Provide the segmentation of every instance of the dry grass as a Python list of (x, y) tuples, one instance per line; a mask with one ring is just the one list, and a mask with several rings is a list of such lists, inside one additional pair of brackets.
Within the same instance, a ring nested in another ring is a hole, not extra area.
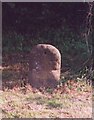
[[(15, 88), (11, 90), (8, 90), (0, 91), (0, 94), (2, 94), (2, 99), (0, 99), (0, 103), (2, 106), (2, 114), (3, 118), (91, 118), (92, 116), (92, 91), (91, 87), (80, 81), (80, 82), (75, 83), (73, 84), (71, 89), (69, 89), (67, 85), (60, 87), (57, 89), (51, 91), (53, 92), (49, 92), (49, 90), (46, 90), (41, 92), (35, 89), (33, 89), (29, 86), (21, 88), (22, 87)], [(80, 90), (79, 88), (80, 86)]]
[[(92, 87), (84, 82), (83, 79), (76, 82), (75, 80), (68, 80), (68, 82), (63, 85), (59, 86), (55, 89), (50, 89), (42, 90), (40, 91), (30, 87), (29, 85), (25, 85), (25, 87), (21, 87), (22, 81), (24, 81), (20, 78), (24, 75), (24, 78), (27, 79), (28, 68), (26, 63), (23, 67), (21, 66), (23, 65), (18, 64), (14, 64), (16, 65), (6, 67), (3, 69), (0, 68), (3, 72), (3, 85), (4, 89), (0, 91), (0, 107), (2, 110), (2, 117), (5, 118), (92, 118)], [(23, 75), (22, 73), (22, 69), (23, 68), (24, 68), (23, 71)]]

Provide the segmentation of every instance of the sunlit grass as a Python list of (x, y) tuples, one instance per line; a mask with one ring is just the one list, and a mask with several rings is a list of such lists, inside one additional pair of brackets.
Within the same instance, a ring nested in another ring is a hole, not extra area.
[[(88, 84), (86, 84), (85, 80), (84, 80), (81, 78), (79, 78), (71, 80), (67, 80), (63, 78), (60, 84), (59, 83), (56, 89), (54, 89), (48, 88), (40, 91), (36, 89), (30, 88), (29, 87), (31, 86), (26, 85), (25, 87), (23, 86), (21, 87), (20, 85), (16, 86), (15, 86), (11, 89), (5, 86), (3, 91), (0, 91), (0, 95), (2, 96), (0, 99), (0, 103), (1, 105), (3, 118), (47, 118), (45, 117), (52, 118), (59, 118), (66, 117), (64, 118), (76, 117), (80, 118), (81, 117), (87, 117), (85, 118), (91, 117), (92, 109), (92, 86)], [(14, 70), (13, 70), (9, 68), (4, 71), (4, 80), (8, 78), (7, 82), (9, 82), (9, 81), (13, 82), (11, 78), (14, 75), (16, 79), (17, 78), (19, 77), (18, 72)], [(14, 81), (19, 85), (21, 80), (15, 79)], [(12, 84), (11, 84), (12, 86), (14, 85)], [(84, 112), (83, 113), (83, 114), (80, 113)], [(17, 75), (16, 73), (17, 72)]]

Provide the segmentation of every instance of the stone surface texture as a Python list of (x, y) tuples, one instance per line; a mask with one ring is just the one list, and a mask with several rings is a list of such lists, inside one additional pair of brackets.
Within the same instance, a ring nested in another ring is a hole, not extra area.
[(60, 76), (61, 60), (61, 55), (58, 49), (51, 45), (47, 44), (37, 44), (39, 45), (34, 46), (30, 54), (29, 69), (29, 83), (30, 83), (32, 87), (38, 87), (36, 88), (43, 87), (56, 87), (59, 80), (60, 80)]

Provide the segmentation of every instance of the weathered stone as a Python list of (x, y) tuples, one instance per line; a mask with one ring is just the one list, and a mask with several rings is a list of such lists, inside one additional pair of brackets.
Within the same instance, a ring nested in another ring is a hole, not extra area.
[(48, 44), (39, 44), (35, 46), (34, 47), (31, 52), (30, 55), (29, 70), (29, 82), (31, 85), (31, 86), (39, 88), (40, 87), (56, 87), (58, 82), (60, 78), (60, 74), (61, 62), (61, 56), (59, 50), (53, 46)]

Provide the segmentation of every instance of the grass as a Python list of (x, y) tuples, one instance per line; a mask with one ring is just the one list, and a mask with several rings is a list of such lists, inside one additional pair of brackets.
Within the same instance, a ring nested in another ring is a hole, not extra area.
[(34, 95), (27, 96), (29, 97), (25, 99), (28, 101), (32, 101), (30, 102), (35, 101), (37, 103), (35, 104), (41, 105), (45, 104), (45, 103), (47, 99), (42, 96), (42, 98), (40, 95), (36, 94)]
[[(15, 64), (15, 66), (9, 66), (3, 69), (3, 90), (0, 90), (0, 99), (0, 106), (2, 109), (2, 114), (3, 118), (88, 118), (92, 117), (92, 87), (85, 82), (81, 77), (81, 79), (73, 80), (75, 79), (68, 80), (62, 79), (63, 84), (60, 83), (56, 89), (47, 88), (46, 90), (40, 91), (36, 89), (31, 88), (29, 85), (21, 86), (22, 79), (20, 79), (21, 75), (19, 70), (21, 66), (18, 65), (17, 68)], [(27, 73), (28, 72), (27, 65), (24, 70), (26, 70), (23, 72)], [(11, 82), (12, 89), (10, 89), (10, 86), (8, 86), (10, 83)], [(16, 84), (13, 83), (15, 82)]]
[(50, 108), (62, 108), (62, 104), (59, 100), (53, 99), (51, 100), (49, 100), (48, 103), (47, 103)]
[[(2, 101), (0, 101), (0, 103), (2, 106), (2, 110), (3, 118), (47, 118), (45, 117), (52, 118), (71, 118), (77, 117), (79, 118), (83, 117), (84, 119), (85, 117), (87, 118), (92, 116), (92, 101), (91, 103), (92, 98), (92, 94), (91, 87), (84, 82), (80, 82), (80, 81), (72, 85), (72, 89), (69, 89), (67, 86), (65, 91), (63, 90), (64, 88), (64, 86), (60, 87), (61, 88), (56, 89), (51, 93), (45, 90), (45, 92), (43, 93), (37, 90), (35, 90), (29, 89), (29, 86), (26, 87), (28, 88), (23, 89), (20, 87), (13, 89), (8, 89), (1, 92), (0, 93), (2, 96)], [(78, 90), (79, 87), (84, 90)], [(23, 90), (27, 91), (25, 92), (25, 94)], [(82, 113), (84, 114), (81, 114)]]

